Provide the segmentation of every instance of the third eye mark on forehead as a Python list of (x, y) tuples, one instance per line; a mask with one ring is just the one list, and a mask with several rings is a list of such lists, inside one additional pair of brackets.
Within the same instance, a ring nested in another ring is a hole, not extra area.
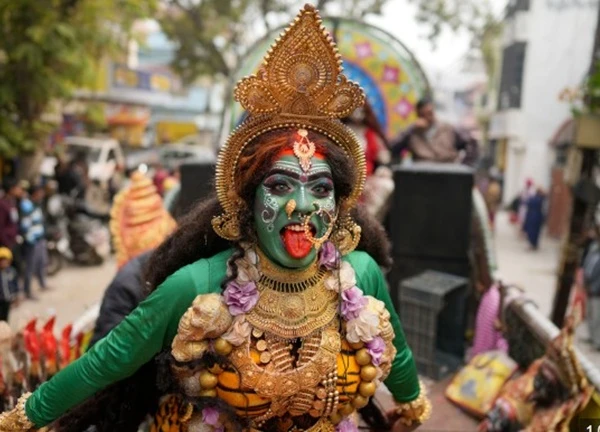
[(328, 165), (324, 165), (311, 168), (308, 175), (304, 172), (294, 163), (285, 161), (277, 161), (269, 171), (268, 176), (279, 174), (283, 174), (302, 181), (310, 181), (322, 178), (327, 178), (332, 179), (331, 171)]

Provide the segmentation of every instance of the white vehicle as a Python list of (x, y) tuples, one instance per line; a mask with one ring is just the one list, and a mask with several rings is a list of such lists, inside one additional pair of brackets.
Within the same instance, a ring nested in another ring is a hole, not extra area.
[[(124, 166), (125, 162), (125, 158), (121, 147), (118, 141), (114, 139), (106, 138), (69, 137), (65, 139), (64, 146), (66, 156), (70, 160), (81, 155), (85, 155), (89, 168), (89, 176), (91, 180), (97, 180), (101, 182), (106, 182), (111, 178), (115, 171), (117, 164)], [(46, 157), (42, 163), (40, 171), (43, 176), (49, 177), (53, 177), (55, 168), (57, 161), (56, 157)]]
[(212, 162), (216, 161), (216, 152), (212, 147), (175, 143), (171, 144), (164, 144), (159, 150), (159, 159), (162, 165), (168, 169), (178, 168), (182, 163), (191, 162)]

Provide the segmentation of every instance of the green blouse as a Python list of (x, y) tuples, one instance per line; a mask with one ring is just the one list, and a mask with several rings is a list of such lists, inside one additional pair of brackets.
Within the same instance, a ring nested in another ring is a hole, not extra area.
[[(201, 294), (219, 292), (226, 276), (227, 262), (233, 250), (227, 250), (207, 259), (203, 259), (182, 268), (168, 278), (121, 323), (84, 355), (41, 386), (31, 395), (26, 404), (26, 415), (38, 428), (51, 423), (67, 411), (111, 384), (132, 375), (135, 371), (161, 351), (169, 348), (177, 332), (179, 321), (196, 297)], [(412, 401), (418, 397), (420, 391), (417, 373), (412, 354), (406, 343), (399, 319), (393, 308), (383, 275), (378, 265), (366, 252), (354, 252), (345, 257), (355, 270), (358, 287), (366, 294), (383, 301), (390, 312), (395, 335), (394, 343), (397, 353), (390, 374), (385, 383), (397, 401), (402, 402)]]

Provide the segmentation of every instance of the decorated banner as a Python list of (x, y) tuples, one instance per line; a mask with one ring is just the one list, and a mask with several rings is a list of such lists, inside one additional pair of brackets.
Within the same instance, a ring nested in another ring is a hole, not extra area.
[[(417, 101), (428, 92), (428, 82), (422, 69), (410, 51), (398, 40), (387, 32), (365, 23), (349, 19), (326, 19), (324, 25), (331, 30), (343, 60), (344, 71), (348, 78), (359, 83), (363, 88), (381, 126), (388, 138), (394, 137), (414, 121), (416, 117), (415, 106)], [(234, 79), (236, 83), (240, 78), (255, 73), (261, 65), (263, 55), (283, 29), (279, 29), (270, 33), (251, 49)], [(242, 108), (231, 100), (230, 131), (244, 118)]]
[(171, 91), (172, 87), (172, 82), (171, 77), (165, 74), (155, 73), (133, 69), (121, 64), (113, 64), (113, 70), (112, 81), (113, 87), (119, 89), (123, 88), (128, 89), (142, 90), (154, 92), (160, 92), (167, 93)]

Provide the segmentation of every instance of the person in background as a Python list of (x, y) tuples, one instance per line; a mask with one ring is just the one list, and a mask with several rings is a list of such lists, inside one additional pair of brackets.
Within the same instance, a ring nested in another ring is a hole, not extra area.
[(477, 158), (477, 144), (474, 140), (459, 132), (452, 125), (439, 121), (436, 117), (434, 104), (432, 99), (424, 96), (416, 105), (417, 117), (416, 121), (391, 143), (392, 155), (397, 158), (402, 154), (403, 150), (407, 149), (411, 152), (413, 161), (426, 161), (446, 163), (459, 163), (472, 164)]
[(46, 279), (47, 249), (46, 248), (43, 206), (45, 193), (42, 186), (38, 185), (31, 187), (29, 197), (21, 200), (20, 206), (21, 218), (20, 227), (23, 239), (23, 254), (25, 262), (25, 271), (23, 288), (25, 295), (28, 299), (36, 300), (31, 291), (31, 281), (34, 274), (37, 277), (41, 290), (47, 290)]
[(117, 164), (114, 172), (109, 181), (108, 190), (109, 188), (109, 196), (110, 202), (112, 202), (117, 193), (122, 190), (125, 185), (126, 175), (126, 171), (125, 166), (121, 164)]
[(160, 196), (164, 196), (164, 182), (169, 176), (169, 172), (159, 163), (157, 163), (154, 168), (155, 171), (153, 179), (153, 182)]
[(595, 349), (600, 350), (600, 231), (597, 226), (594, 226), (593, 232), (589, 232), (586, 244), (584, 244), (584, 255), (582, 269), (586, 299), (582, 302), (586, 303), (585, 319), (587, 320), (589, 335), (589, 341)]
[(527, 207), (523, 229), (530, 244), (531, 250), (537, 250), (539, 246), (539, 239), (541, 231), (545, 218), (545, 203), (546, 197), (544, 191), (540, 188), (538, 188), (534, 195), (529, 198), (527, 202)]
[(176, 207), (177, 201), (179, 197), (181, 189), (181, 183), (180, 178), (173, 175), (165, 180), (163, 184), (164, 186), (164, 191), (163, 202), (164, 206), (169, 212), (173, 217), (176, 217)]
[(4, 195), (0, 201), (0, 246), (6, 247), (12, 252), (13, 260), (15, 263), (15, 268), (19, 273), (19, 263), (17, 259), (20, 255), (20, 246), (18, 242), (19, 226), (19, 217), (18, 202), (23, 195), (23, 191), (19, 182), (14, 179), (6, 179), (4, 182)]
[(489, 218), (492, 228), (494, 228), (495, 218), (496, 214), (501, 203), (502, 195), (502, 191), (500, 183), (495, 177), (491, 177), (488, 185), (484, 195), (489, 214)]
[(103, 338), (131, 312), (147, 295), (142, 277), (147, 262), (153, 250), (176, 228), (176, 224), (164, 207), (153, 183), (140, 172), (136, 171), (132, 174), (130, 186), (122, 191), (116, 196), (111, 213), (111, 230), (117, 253), (119, 270), (105, 292), (91, 342), (92, 345)]
[(6, 247), (0, 247), (0, 321), (8, 321), (9, 313), (11, 305), (16, 299), (19, 290), (18, 287), (18, 278), (16, 270), (12, 266), (12, 252)]
[(367, 176), (362, 201), (369, 212), (381, 222), (385, 217), (389, 208), (390, 199), (394, 189), (393, 173), (387, 165), (391, 162), (391, 158), (386, 137), (370, 105), (366, 103), (363, 107), (357, 109), (347, 118), (343, 119), (344, 123), (354, 131), (365, 153)]
[(102, 300), (100, 312), (95, 324), (93, 335), (90, 341), (90, 347), (103, 338), (127, 316), (146, 296), (142, 278), (145, 267), (153, 251), (148, 251), (133, 258), (120, 269), (107, 287)]
[(78, 159), (68, 162), (64, 158), (60, 158), (55, 168), (55, 178), (58, 184), (58, 191), (60, 194), (75, 197), (83, 197), (85, 190), (85, 180), (83, 174), (82, 162)]
[(526, 218), (529, 199), (535, 195), (535, 186), (532, 178), (527, 178), (525, 182), (525, 186), (521, 193), (519, 198), (518, 217), (518, 223), (521, 230), (524, 231), (524, 226)]

